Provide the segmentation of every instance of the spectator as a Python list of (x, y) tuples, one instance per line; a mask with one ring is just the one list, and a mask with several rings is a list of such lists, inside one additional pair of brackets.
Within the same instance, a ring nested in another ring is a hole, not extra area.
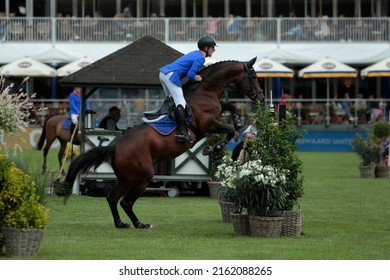
[(123, 10), (123, 13), (124, 17), (130, 18), (133, 17), (132, 12), (132, 6), (130, 2)]
[(109, 108), (109, 110), (108, 115), (104, 117), (101, 121), (99, 125), (99, 128), (101, 128), (109, 130), (114, 130), (118, 131), (121, 130), (117, 127), (117, 123), (121, 117), (120, 110), (117, 106), (113, 106)]
[[(71, 127), (70, 131), (72, 136), (74, 130), (75, 130), (77, 123), (78, 125), (80, 110), (81, 112), (81, 89), (79, 86), (75, 86), (72, 92), (70, 93), (69, 98), (69, 107), (70, 105), (69, 113), (71, 120)], [(85, 101), (85, 107), (86, 111), (91, 109), (88, 101)], [(78, 145), (79, 143), (76, 136), (73, 139), (73, 144), (74, 144)]]
[(244, 138), (242, 142), (243, 143), (238, 157), (237, 160), (239, 162), (242, 164), (243, 164), (247, 161), (250, 156), (250, 151), (248, 151), (247, 146), (247, 142), (250, 141), (251, 138), (255, 136), (254, 134), (250, 132), (246, 132), (245, 134), (244, 132)]

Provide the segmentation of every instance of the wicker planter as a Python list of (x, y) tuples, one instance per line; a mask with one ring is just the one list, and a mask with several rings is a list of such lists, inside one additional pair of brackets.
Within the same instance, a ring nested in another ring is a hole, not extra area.
[(219, 196), (219, 191), (221, 187), (221, 183), (216, 181), (209, 181), (211, 182), (207, 182), (209, 189), (210, 197), (213, 198), (218, 198)]
[(298, 210), (294, 210), (284, 211), (282, 214), (283, 219), (281, 236), (300, 236), (301, 232), (301, 211), (299, 208)]
[(360, 173), (362, 178), (375, 178), (375, 169), (376, 169), (375, 165), (366, 166), (360, 165), (359, 167)]
[(234, 204), (233, 202), (221, 201), (220, 202), (222, 217), (222, 221), (225, 223), (230, 223), (232, 222), (230, 212), (231, 214), (234, 210)]
[(250, 216), (249, 217), (249, 221), (251, 236), (266, 237), (274, 238), (275, 237), (280, 237), (281, 235), (282, 229), (283, 217), (280, 216), (276, 217), (251, 216)]
[(3, 227), (2, 231), (3, 233), (5, 244), (5, 252), (7, 256), (36, 256), (38, 253), (42, 239), (43, 239), (45, 231), (44, 229), (29, 229), (11, 228)]
[(389, 178), (389, 170), (388, 166), (384, 165), (376, 165), (375, 170), (375, 177), (378, 178)]
[(233, 225), (234, 231), (237, 236), (249, 236), (251, 235), (249, 221), (249, 216), (245, 214), (237, 213), (230, 213), (231, 219)]

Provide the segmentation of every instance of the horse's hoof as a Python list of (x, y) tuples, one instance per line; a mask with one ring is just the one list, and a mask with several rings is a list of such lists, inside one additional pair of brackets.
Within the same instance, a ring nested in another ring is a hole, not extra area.
[(136, 228), (139, 229), (149, 229), (153, 228), (153, 225), (149, 224), (144, 224), (140, 222), (137, 222), (135, 225)]
[(202, 151), (202, 155), (205, 156), (209, 155), (214, 151), (213, 147), (209, 146), (206, 146)]
[(115, 227), (121, 229), (127, 229), (131, 228), (131, 225), (126, 223), (124, 223), (121, 221), (116, 223), (115, 222)]

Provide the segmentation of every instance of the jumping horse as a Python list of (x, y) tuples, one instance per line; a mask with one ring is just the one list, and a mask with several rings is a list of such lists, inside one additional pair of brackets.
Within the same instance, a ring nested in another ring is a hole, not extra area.
[(193, 143), (177, 142), (175, 136), (175, 132), (167, 136), (159, 135), (150, 125), (143, 123), (138, 125), (124, 133), (114, 146), (96, 147), (80, 155), (71, 162), (64, 182), (59, 182), (55, 187), (56, 194), (65, 195), (65, 202), (70, 195), (74, 182), (78, 173), (98, 166), (104, 162), (110, 162), (117, 179), (116, 185), (106, 197), (113, 217), (116, 228), (130, 228), (131, 225), (123, 222), (120, 217), (117, 206), (119, 199), (121, 206), (131, 221), (135, 228), (149, 228), (153, 225), (143, 223), (139, 220), (133, 210), (134, 204), (147, 187), (154, 175), (154, 165), (158, 162), (170, 160), (180, 155), (192, 147), (208, 133), (226, 133), (227, 137), (223, 142), (230, 140), (236, 132), (234, 128), (219, 121), (222, 109), (220, 98), (225, 87), (230, 84), (234, 84), (239, 91), (247, 96), (253, 101), (261, 103), (264, 99), (263, 92), (258, 81), (253, 67), (256, 57), (247, 62), (231, 61), (223, 61), (210, 65), (199, 72), (203, 79), (201, 82), (189, 82), (183, 86), (184, 95), (192, 113), (192, 119), (189, 125), (189, 131), (194, 141)]
[[(43, 155), (42, 174), (45, 174), (47, 169), (47, 156), (50, 148), (54, 141), (58, 139), (60, 143), (60, 148), (58, 152), (58, 157), (59, 165), (62, 166), (62, 161), (66, 148), (68, 142), (70, 142), (71, 136), (70, 129), (63, 128), (64, 121), (68, 118), (68, 115), (56, 115), (46, 120), (46, 121), (42, 129), (41, 135), (39, 140), (35, 148), (36, 150), (40, 150), (43, 148)], [(76, 132), (76, 136), (78, 140), (78, 143), (80, 143), (80, 136)], [(45, 144), (44, 149), (43, 147), (44, 143)]]

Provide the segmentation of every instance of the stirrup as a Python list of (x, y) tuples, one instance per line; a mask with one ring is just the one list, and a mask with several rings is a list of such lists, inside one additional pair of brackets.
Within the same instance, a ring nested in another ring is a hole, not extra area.
[(155, 119), (162, 115), (167, 115), (175, 105), (173, 98), (170, 96), (166, 97), (160, 107), (156, 109), (151, 111), (147, 111), (143, 112), (145, 118), (150, 119)]
[(193, 143), (193, 141), (189, 135), (188, 134), (186, 135), (176, 135), (176, 141), (180, 142)]

